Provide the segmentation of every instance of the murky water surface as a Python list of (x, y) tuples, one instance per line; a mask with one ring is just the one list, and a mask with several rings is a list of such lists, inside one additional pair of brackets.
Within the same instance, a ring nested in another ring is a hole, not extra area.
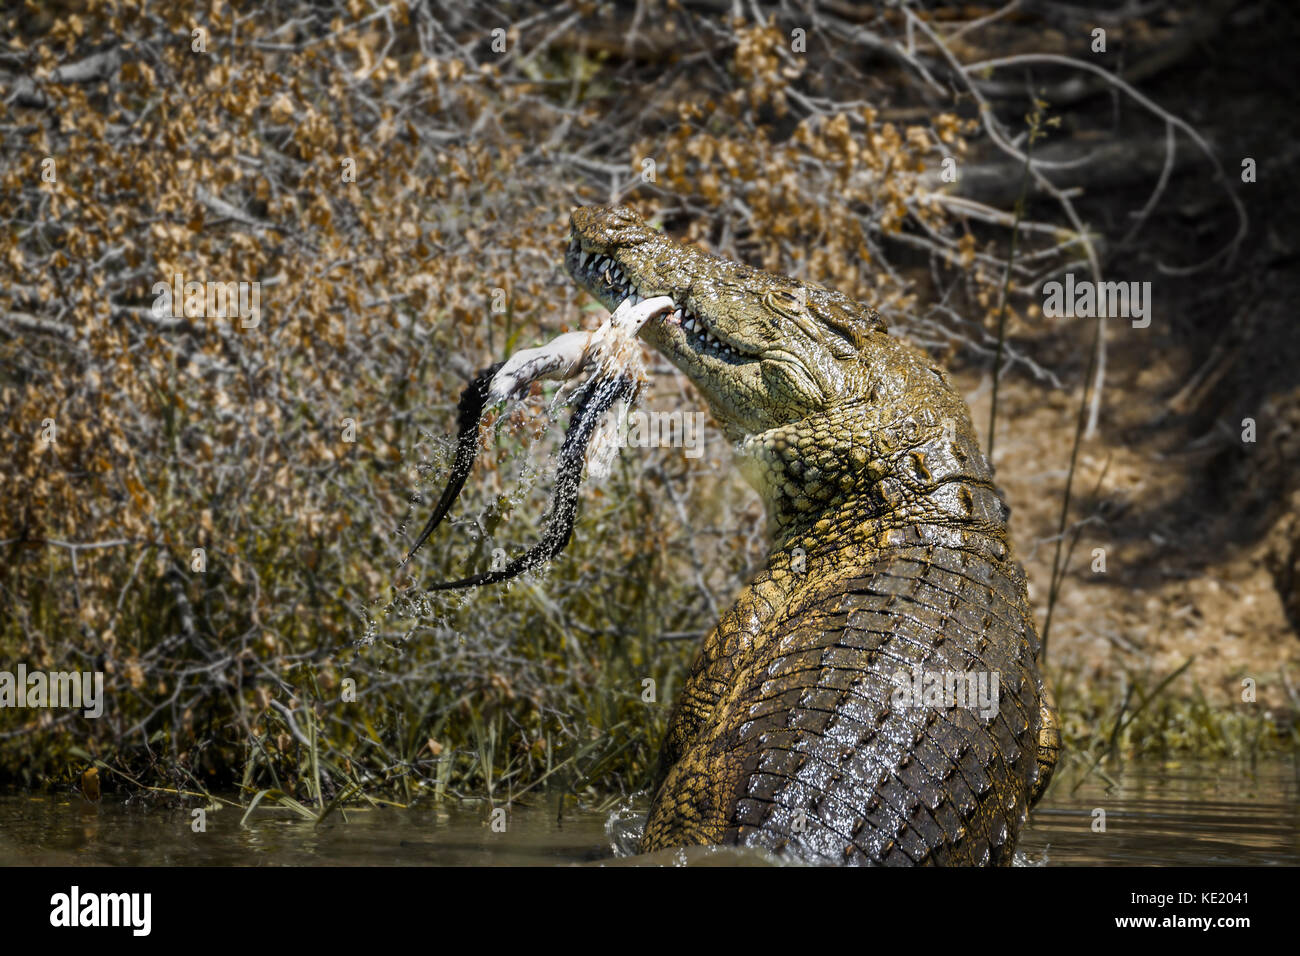
[[(408, 810), (357, 809), (334, 815), (318, 826), (286, 810), (258, 807), (241, 827), (242, 809), (226, 808), (207, 813), (207, 832), (194, 833), (190, 810), (146, 809), (107, 799), (94, 806), (79, 796), (0, 796), (0, 864), (109, 865), (523, 865), (614, 863), (737, 865), (775, 862), (762, 854), (732, 850), (660, 854), (629, 859), (621, 850), (633, 844), (640, 807), (622, 814), (569, 810), (559, 817), (557, 803), (544, 797), (510, 811), (505, 832), (494, 832), (486, 810), (474, 806)], [(1250, 767), (1236, 764), (1132, 764), (1111, 776), (1114, 787), (1095, 774), (1076, 788), (1064, 779), (1035, 812), (1020, 844), (1021, 858), (1029, 865), (1300, 865), (1300, 813), (1296, 762), (1280, 761)], [(1104, 811), (1105, 832), (1099, 832), (1100, 811)]]

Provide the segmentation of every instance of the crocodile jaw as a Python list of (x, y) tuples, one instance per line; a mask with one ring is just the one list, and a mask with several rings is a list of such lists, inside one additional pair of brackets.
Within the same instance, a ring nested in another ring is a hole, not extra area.
[[(762, 393), (758, 355), (747, 353), (739, 343), (727, 340), (694, 303), (688, 281), (680, 284), (646, 276), (634, 281), (624, 263), (629, 248), (612, 247), (603, 252), (590, 246), (574, 235), (565, 255), (566, 268), (575, 281), (612, 312), (627, 301), (634, 305), (649, 298), (662, 295), (672, 298), (675, 308), (661, 319), (646, 322), (639, 335), (663, 354), (697, 386), (732, 441), (762, 430), (766, 425), (754, 412), (756, 397)], [(673, 259), (686, 248), (654, 233), (654, 256), (669, 266), (662, 272), (672, 274)], [(643, 243), (631, 247), (641, 257), (652, 251)]]

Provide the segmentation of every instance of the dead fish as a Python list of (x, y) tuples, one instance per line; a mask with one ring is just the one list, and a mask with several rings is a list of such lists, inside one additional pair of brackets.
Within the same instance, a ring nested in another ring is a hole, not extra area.
[(468, 479), (478, 447), (478, 426), (485, 409), (505, 400), (522, 397), (532, 382), (544, 378), (567, 380), (595, 363), (597, 371), (575, 394), (576, 407), (561, 447), (550, 516), (542, 541), (501, 569), (431, 586), (432, 591), (468, 587), (507, 580), (554, 557), (566, 546), (572, 532), (582, 471), (592, 439), (606, 413), (616, 405), (634, 400), (640, 384), (629, 368), (639, 355), (634, 338), (649, 319), (669, 313), (676, 306), (670, 297), (658, 296), (633, 304), (628, 298), (595, 331), (564, 333), (542, 347), (520, 350), (505, 361), (482, 370), (463, 391), (457, 407), (457, 448), (449, 478), (431, 517), (399, 567), (406, 565), (444, 518)]

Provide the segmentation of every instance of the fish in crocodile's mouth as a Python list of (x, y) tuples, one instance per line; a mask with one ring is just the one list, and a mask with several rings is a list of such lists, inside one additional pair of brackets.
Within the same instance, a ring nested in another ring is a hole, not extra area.
[(606, 254), (586, 248), (578, 237), (573, 237), (565, 256), (566, 266), (573, 279), (612, 312), (629, 299), (633, 305), (653, 296), (665, 295), (673, 299), (675, 309), (653, 324), (663, 327), (663, 331), (699, 357), (730, 365), (738, 365), (755, 360), (757, 356), (748, 354), (722, 338), (690, 304), (688, 290), (652, 286), (648, 280), (640, 284), (630, 276), (614, 255)]
[(633, 208), (622, 206), (590, 206), (573, 209), (566, 266), (573, 279), (608, 309), (652, 297), (665, 296), (674, 306), (665, 316), (645, 322), (638, 334), (690, 380), (709, 405), (724, 434), (733, 442), (823, 411), (830, 397), (844, 393), (846, 377), (861, 376), (861, 350), (872, 333), (885, 327), (874, 320), (875, 313), (838, 292), (717, 256), (651, 227)]

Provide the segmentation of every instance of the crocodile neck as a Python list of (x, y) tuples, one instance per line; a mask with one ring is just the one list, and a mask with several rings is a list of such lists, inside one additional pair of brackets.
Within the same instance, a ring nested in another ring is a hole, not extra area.
[(797, 565), (802, 558), (810, 571), (842, 572), (883, 550), (903, 544), (910, 537), (902, 532), (919, 528), (946, 529), (986, 538), (1010, 550), (1005, 521), (1009, 512), (993, 484), (991, 467), (973, 439), (973, 429), (964, 408), (952, 408), (936, 429), (936, 414), (927, 408), (915, 415), (883, 423), (869, 406), (849, 405), (741, 439), (737, 446), (737, 467), (762, 496), (768, 522), (769, 568), (780, 569), (782, 555)]

